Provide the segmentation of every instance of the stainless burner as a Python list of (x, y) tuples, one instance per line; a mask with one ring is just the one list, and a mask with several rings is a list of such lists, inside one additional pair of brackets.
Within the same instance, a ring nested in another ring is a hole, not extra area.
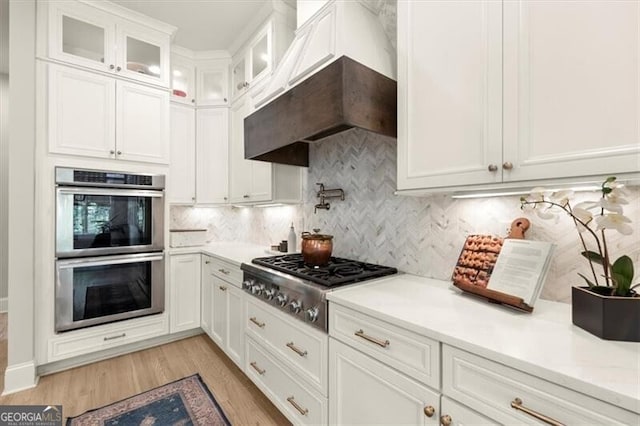
[(326, 332), (328, 330), (326, 293), (338, 287), (397, 273), (397, 269), (378, 265), (332, 257), (328, 265), (323, 267), (312, 267), (304, 264), (301, 255), (297, 254), (252, 259), (252, 264), (242, 264), (241, 268), (244, 272), (243, 289), (254, 296), (260, 298), (265, 302), (302, 320)]

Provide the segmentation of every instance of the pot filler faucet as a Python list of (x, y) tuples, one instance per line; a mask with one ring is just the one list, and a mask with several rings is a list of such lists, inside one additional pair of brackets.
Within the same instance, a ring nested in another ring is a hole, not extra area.
[(340, 198), (343, 202), (345, 199), (344, 191), (340, 188), (336, 189), (325, 189), (325, 188), (323, 183), (316, 183), (316, 185), (319, 185), (319, 190), (316, 195), (317, 198), (320, 198), (320, 203), (314, 206), (314, 215), (318, 209), (330, 210), (330, 203), (326, 202), (326, 199), (335, 198)]

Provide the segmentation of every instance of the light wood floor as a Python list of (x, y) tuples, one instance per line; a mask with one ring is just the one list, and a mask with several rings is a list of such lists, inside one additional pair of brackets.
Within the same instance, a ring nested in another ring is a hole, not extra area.
[(218, 347), (204, 334), (172, 343), (42, 377), (37, 387), (0, 398), (0, 405), (30, 404), (63, 405), (63, 416), (76, 416), (90, 409), (97, 408), (195, 373), (199, 373), (225, 412), (233, 425), (288, 425), (288, 421)]

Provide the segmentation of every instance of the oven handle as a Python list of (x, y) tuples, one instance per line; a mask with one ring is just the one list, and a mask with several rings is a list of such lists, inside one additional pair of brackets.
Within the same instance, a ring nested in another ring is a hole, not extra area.
[(116, 256), (98, 257), (83, 258), (79, 259), (59, 260), (57, 262), (59, 269), (73, 268), (79, 266), (79, 265), (85, 267), (132, 263), (139, 262), (164, 260), (164, 253), (143, 253), (141, 254), (136, 254)]
[(114, 196), (126, 196), (149, 197), (156, 197), (160, 198), (164, 196), (163, 192), (159, 190), (145, 190), (123, 189), (107, 189), (91, 187), (90, 188), (80, 187), (58, 187), (57, 190), (58, 194), (81, 195), (91, 195)]

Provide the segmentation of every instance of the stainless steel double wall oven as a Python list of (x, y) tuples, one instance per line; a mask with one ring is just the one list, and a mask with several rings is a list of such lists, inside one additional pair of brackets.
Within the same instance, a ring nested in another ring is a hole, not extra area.
[(55, 331), (59, 332), (162, 312), (164, 308), (164, 195), (165, 175), (140, 174), (57, 167), (56, 172), (56, 246)]

